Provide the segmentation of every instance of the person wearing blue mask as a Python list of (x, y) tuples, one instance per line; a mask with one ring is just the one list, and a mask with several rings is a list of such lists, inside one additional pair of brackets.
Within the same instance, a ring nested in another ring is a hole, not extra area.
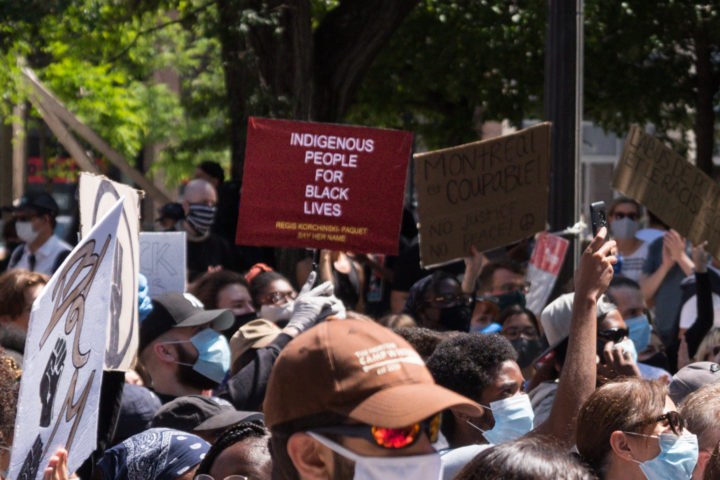
[(592, 394), (580, 409), (577, 422), (576, 445), (580, 455), (602, 480), (670, 480), (690, 480), (698, 458), (698, 439), (685, 428), (685, 422), (668, 394), (667, 386), (661, 381), (627, 378), (622, 381), (607, 383)]
[(526, 435), (544, 435), (569, 448), (575, 416), (582, 403), (596, 387), (596, 312), (598, 300), (610, 281), (616, 259), (612, 253), (616, 243), (612, 241), (603, 244), (607, 232), (604, 228), (594, 239), (583, 254), (576, 277), (575, 306), (569, 318), (568, 363), (574, 366), (562, 372), (555, 397), (546, 420), (537, 423), (529, 397), (524, 391), (525, 380), (517, 361), (517, 354), (508, 340), (501, 335), (466, 333), (455, 334), (440, 344), (426, 362), (437, 383), (456, 392), (467, 396), (484, 407), (481, 415), (471, 416), (452, 410), (444, 412), (442, 430), (450, 447), (443, 455), (444, 479), (450, 479), (471, 459), (489, 444), (497, 444), (515, 440)]

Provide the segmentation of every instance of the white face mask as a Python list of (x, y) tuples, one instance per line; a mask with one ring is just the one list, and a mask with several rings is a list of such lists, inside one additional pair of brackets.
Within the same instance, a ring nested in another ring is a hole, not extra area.
[(294, 301), (289, 301), (282, 305), (276, 305), (272, 304), (268, 305), (262, 305), (260, 311), (260, 318), (276, 323), (283, 320), (288, 320), (291, 318), (294, 308)]
[(38, 237), (38, 232), (34, 231), (31, 221), (18, 221), (15, 226), (18, 237), (23, 241), (27, 243), (31, 243)]
[(312, 432), (305, 432), (310, 436), (340, 455), (355, 462), (355, 466), (353, 480), (438, 480), (442, 479), (442, 465), (440, 455), (436, 453), (399, 457), (374, 457), (362, 456), (355, 453), (325, 437)]

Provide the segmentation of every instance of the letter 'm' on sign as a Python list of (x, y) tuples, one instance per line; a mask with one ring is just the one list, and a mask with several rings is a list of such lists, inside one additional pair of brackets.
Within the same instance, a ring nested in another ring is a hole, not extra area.
[(547, 216), (551, 123), (542, 123), (516, 133), (492, 139), (414, 155), (420, 229), (421, 264), (425, 267), (444, 263), (468, 255), (471, 245), (482, 251), (517, 241), (544, 229)]

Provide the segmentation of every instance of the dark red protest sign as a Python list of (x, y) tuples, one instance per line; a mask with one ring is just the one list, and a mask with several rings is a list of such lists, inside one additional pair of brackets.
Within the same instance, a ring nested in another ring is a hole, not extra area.
[(402, 131), (339, 125), (249, 117), (243, 185), (236, 239), (237, 244), (294, 247), (324, 248), (359, 252), (397, 254), (398, 241), (407, 168), (412, 145), (412, 133)]

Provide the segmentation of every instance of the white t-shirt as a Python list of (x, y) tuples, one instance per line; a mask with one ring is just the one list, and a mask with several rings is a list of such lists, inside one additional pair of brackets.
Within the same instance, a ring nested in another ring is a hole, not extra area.
[(633, 253), (627, 256), (623, 255), (622, 275), (635, 281), (638, 282), (642, 274), (643, 265), (648, 255), (648, 242), (644, 242), (641, 246), (636, 249)]

